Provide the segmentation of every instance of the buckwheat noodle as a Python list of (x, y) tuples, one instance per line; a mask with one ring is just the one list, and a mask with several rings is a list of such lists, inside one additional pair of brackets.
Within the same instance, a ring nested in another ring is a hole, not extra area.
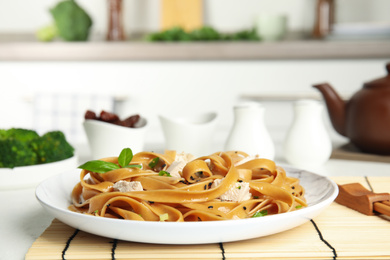
[[(131, 164), (140, 164), (143, 168), (122, 168), (104, 173), (96, 173), (81, 169), (80, 182), (76, 184), (71, 194), (72, 202), (68, 209), (77, 212), (102, 217), (144, 221), (171, 221), (175, 222), (192, 221), (209, 221), (250, 218), (259, 215), (273, 215), (293, 211), (307, 206), (304, 197), (304, 188), (299, 184), (299, 179), (287, 176), (285, 171), (281, 166), (276, 166), (274, 161), (251, 156), (241, 151), (218, 152), (188, 161), (182, 169), (174, 176), (161, 176), (160, 172), (168, 170), (175, 160), (178, 154), (174, 151), (167, 151), (163, 153), (141, 152), (134, 155)], [(116, 189), (114, 185), (120, 181), (133, 182), (138, 182), (142, 185), (142, 189), (123, 192)], [(111, 157), (100, 160), (118, 163), (118, 157)], [(158, 157), (158, 164), (150, 166), (151, 161)]]

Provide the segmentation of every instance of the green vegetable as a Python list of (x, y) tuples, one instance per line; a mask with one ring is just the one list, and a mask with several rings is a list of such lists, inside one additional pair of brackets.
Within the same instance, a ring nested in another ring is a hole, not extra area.
[(261, 217), (268, 215), (268, 211), (266, 210), (261, 210), (263, 211), (259, 211), (255, 213), (252, 217), (252, 218)]
[(3, 129), (0, 129), (0, 139), (5, 139), (7, 136), (7, 130)]
[(12, 128), (7, 130), (3, 129), (0, 130), (0, 167), (13, 168), (12, 167), (33, 165), (58, 161), (72, 157), (74, 154), (74, 148), (67, 142), (63, 133), (58, 131), (49, 132), (42, 136), (39, 136), (36, 131), (27, 129), (17, 128)]
[(38, 40), (46, 42), (51, 41), (58, 35), (58, 31), (56, 25), (54, 24), (50, 24), (52, 25), (48, 25), (41, 28), (36, 32), (36, 36)]
[(159, 176), (163, 176), (172, 177), (169, 172), (161, 170), (159, 173)]
[(215, 29), (209, 26), (202, 26), (204, 27), (187, 32), (179, 27), (175, 27), (159, 32), (152, 33), (146, 36), (146, 40), (153, 42), (164, 41), (162, 42), (182, 41), (180, 42), (197, 41), (256, 41), (260, 40), (255, 28), (248, 30), (239, 31), (234, 33), (226, 33), (224, 34), (219, 32)]
[(298, 209), (302, 208), (302, 205), (298, 205), (294, 208)]
[(34, 139), (29, 143), (31, 147), (37, 155), (39, 163), (45, 163), (54, 162), (66, 159), (72, 157), (74, 154), (74, 149), (67, 141), (64, 134), (60, 131), (51, 131), (38, 138)]
[(7, 139), (0, 139), (0, 168), (13, 168), (19, 166), (23, 166), (34, 165), (38, 163), (38, 157), (36, 153), (29, 147), (29, 144), (13, 138)]
[(225, 34), (223, 37), (225, 38), (222, 40), (231, 41), (259, 41), (260, 39), (255, 28), (252, 28), (254, 29), (239, 31), (238, 32), (231, 34)]
[(55, 21), (59, 36), (63, 39), (67, 41), (86, 41), (88, 38), (91, 26), (92, 26), (92, 20), (88, 14), (73, 0), (65, 0), (60, 2), (53, 8), (50, 11)]
[(154, 168), (158, 163), (159, 161), (159, 157), (155, 157), (155, 159), (154, 157), (148, 165), (150, 168)]
[(208, 26), (204, 26), (191, 32), (190, 33), (192, 40), (197, 41), (215, 41), (220, 40), (222, 39), (222, 35), (217, 31), (213, 28)]
[(129, 148), (123, 148), (118, 158), (118, 161), (119, 165), (115, 164), (115, 163), (98, 160), (95, 160), (89, 161), (79, 166), (78, 168), (98, 173), (105, 173), (109, 171), (118, 169), (123, 168), (132, 168), (130, 167), (142, 168), (142, 166), (137, 164), (133, 165), (129, 164), (133, 158), (133, 154), (131, 149)]
[(172, 28), (164, 31), (160, 33), (160, 32), (150, 34), (147, 36), (147, 40), (150, 41), (188, 41), (192, 40), (190, 35), (181, 28), (179, 27), (174, 27)]
[(22, 142), (28, 142), (33, 140), (37, 138), (39, 138), (39, 136), (37, 132), (33, 130), (18, 128), (13, 128), (6, 130), (2, 130), (2, 132), (0, 134), (0, 138), (5, 139), (15, 139)]

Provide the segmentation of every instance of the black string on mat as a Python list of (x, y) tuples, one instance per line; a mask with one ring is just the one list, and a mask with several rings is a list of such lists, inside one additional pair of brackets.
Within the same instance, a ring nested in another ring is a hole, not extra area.
[(223, 260), (227, 259), (225, 257), (225, 252), (224, 247), (222, 241), (221, 243), (220, 241), (219, 246), (221, 250), (222, 256), (222, 260)]
[(79, 231), (79, 229), (76, 229), (74, 233), (70, 236), (66, 243), (64, 250), (62, 252), (62, 260), (66, 260), (65, 256), (66, 252), (68, 249), (73, 239), (75, 238)]
[(117, 247), (118, 240), (116, 239), (115, 239), (111, 242), (109, 243), (112, 243), (111, 254), (111, 256), (112, 260), (113, 260), (117, 259), (115, 257), (115, 251)]
[(327, 247), (328, 247), (332, 250), (333, 254), (333, 258), (334, 260), (337, 259), (337, 253), (334, 247), (328, 242), (324, 239), (321, 232), (315, 222), (312, 219), (310, 220), (317, 232), (319, 236), (321, 241), (327, 245)]
[[(312, 219), (310, 220), (317, 232), (319, 236), (321, 241), (324, 243), (332, 250), (333, 254), (333, 259), (336, 260), (337, 258), (337, 253), (334, 247), (328, 242), (324, 239), (321, 232), (315, 222)], [(69, 237), (62, 252), (62, 260), (66, 260), (65, 256), (68, 249), (72, 241), (77, 235), (80, 229), (76, 229), (74, 233)], [(115, 253), (117, 246), (118, 241), (119, 240), (115, 239), (109, 243), (112, 243), (111, 254), (111, 256), (112, 260), (115, 260)], [(222, 242), (220, 242), (219, 245), (221, 252), (222, 256), (222, 260), (226, 260), (225, 254), (225, 250)], [(369, 183), (367, 179), (368, 185)]]

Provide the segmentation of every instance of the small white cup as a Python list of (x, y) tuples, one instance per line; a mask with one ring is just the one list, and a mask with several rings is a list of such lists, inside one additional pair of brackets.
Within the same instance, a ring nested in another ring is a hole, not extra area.
[(263, 14), (259, 14), (256, 18), (255, 24), (257, 31), (258, 34), (261, 40), (268, 41), (275, 41), (283, 39), (286, 33), (287, 29), (287, 16), (283, 14), (275, 14), (261, 13)]
[(100, 159), (108, 157), (114, 157), (119, 155), (123, 148), (131, 148), (133, 153), (134, 154), (144, 150), (145, 136), (147, 129), (147, 121), (141, 117), (139, 127), (135, 128), (126, 127), (91, 119), (83, 121), (83, 126), (86, 133), (91, 153), (92, 159)]

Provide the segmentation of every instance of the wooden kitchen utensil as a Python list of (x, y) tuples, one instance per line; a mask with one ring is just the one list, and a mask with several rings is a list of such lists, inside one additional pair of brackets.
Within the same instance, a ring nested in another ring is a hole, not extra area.
[(385, 215), (390, 216), (390, 193), (375, 193), (368, 190), (363, 186), (359, 183), (349, 183), (351, 184), (339, 185), (339, 194), (335, 201), (340, 204), (348, 207), (367, 215), (373, 215), (376, 213), (380, 213)]

